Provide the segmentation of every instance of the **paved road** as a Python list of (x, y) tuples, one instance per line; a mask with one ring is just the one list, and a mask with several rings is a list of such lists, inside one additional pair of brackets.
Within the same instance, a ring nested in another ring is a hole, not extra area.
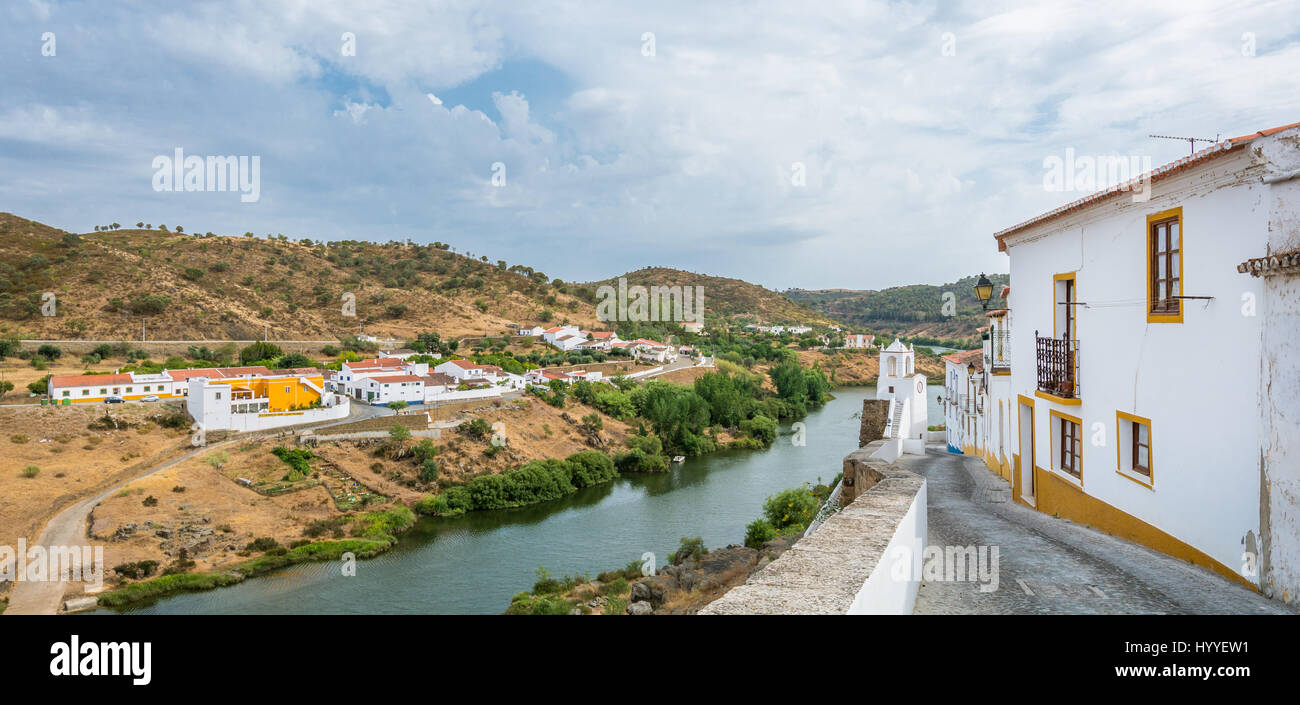
[[(305, 428), (326, 428), (380, 415), (393, 414), (392, 410), (359, 403), (351, 403), (348, 417), (341, 420), (317, 424), (285, 427), (266, 432), (237, 435), (225, 441), (204, 446), (144, 470), (138, 475), (64, 509), (47, 522), (34, 545), (47, 546), (81, 546), (87, 543), (87, 521), (90, 513), (97, 504), (130, 483), (168, 468), (197, 455), (206, 453), (226, 445), (246, 442), (251, 439), (272, 436), (285, 432), (295, 433)], [(52, 581), (36, 582), (19, 581), (15, 583), (5, 615), (34, 614), (56, 614), (61, 607), (69, 583)]]
[(1077, 613), (1091, 614), (1132, 613), (1295, 614), (1294, 610), (1196, 566), (1078, 524), (1043, 514), (1011, 502), (1009, 485), (977, 459), (930, 448), (925, 456), (904, 456), (898, 463), (927, 478), (929, 546), (998, 546), (997, 590), (981, 593), (978, 582), (936, 581), (922, 583), (914, 614), (1044, 614)]

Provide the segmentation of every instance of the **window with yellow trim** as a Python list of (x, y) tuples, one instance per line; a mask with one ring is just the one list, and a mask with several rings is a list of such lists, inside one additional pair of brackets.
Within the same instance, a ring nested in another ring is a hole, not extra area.
[(1158, 316), (1177, 316), (1181, 313), (1179, 297), (1182, 291), (1181, 244), (1181, 213), (1171, 217), (1154, 220), (1149, 224), (1148, 243), (1148, 270), (1150, 279), (1149, 290), (1149, 313)]
[(1119, 443), (1118, 462), (1120, 470), (1150, 481), (1152, 476), (1151, 430), (1150, 421), (1145, 419), (1120, 412), (1118, 416), (1118, 433)]

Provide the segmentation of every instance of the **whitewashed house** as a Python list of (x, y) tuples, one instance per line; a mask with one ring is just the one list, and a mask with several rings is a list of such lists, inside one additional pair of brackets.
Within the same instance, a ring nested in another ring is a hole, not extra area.
[[(1300, 287), (1295, 276), (1300, 259), (1282, 260), (1300, 247), (1300, 127), (1299, 123), (1224, 141), (1158, 169), (1134, 183), (1093, 194), (996, 233), (999, 249), (1009, 254), (1016, 324), (1010, 332), (1010, 381), (1005, 391), (992, 391), (984, 416), (997, 419), (987, 453), (1005, 449), (1014, 499), (1043, 512), (1086, 523), (1184, 559), (1291, 602), (1300, 597), (1300, 385)], [(1261, 257), (1269, 267), (1277, 259), (1278, 275), (1251, 277)]]
[(896, 340), (880, 354), (880, 367), (877, 381), (876, 398), (890, 400), (890, 407), (887, 418), (886, 438), (898, 440), (898, 452), (918, 454), (923, 454), (926, 441), (927, 428), (926, 377), (915, 370), (915, 353), (913, 348)]
[(844, 337), (844, 347), (852, 349), (865, 349), (873, 347), (874, 335), (860, 334), (850, 334)]
[(960, 453), (973, 453), (984, 426), (983, 412), (985, 405), (983, 382), (983, 359), (981, 349), (943, 355), (945, 370), (943, 403), (945, 434), (949, 451)]

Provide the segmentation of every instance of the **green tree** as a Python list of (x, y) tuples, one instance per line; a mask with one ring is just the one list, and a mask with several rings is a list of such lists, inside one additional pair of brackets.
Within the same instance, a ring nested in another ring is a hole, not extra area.
[(239, 358), (242, 365), (250, 365), (255, 362), (260, 361), (277, 359), (283, 354), (282, 350), (277, 346), (268, 342), (260, 341), (251, 344), (243, 348), (239, 353)]

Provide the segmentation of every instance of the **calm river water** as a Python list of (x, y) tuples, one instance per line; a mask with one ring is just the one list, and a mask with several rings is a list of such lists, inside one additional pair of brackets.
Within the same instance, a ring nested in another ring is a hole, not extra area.
[[(530, 588), (540, 564), (556, 575), (599, 572), (622, 567), (650, 550), (661, 564), (683, 537), (701, 536), (709, 548), (742, 542), (746, 525), (759, 515), (766, 496), (804, 482), (829, 481), (840, 471), (842, 458), (856, 448), (862, 398), (874, 398), (874, 386), (836, 389), (835, 399), (806, 418), (806, 446), (793, 446), (788, 424), (772, 448), (764, 451), (726, 451), (688, 460), (661, 475), (626, 475), (605, 486), (585, 489), (564, 500), (513, 510), (478, 512), (451, 519), (422, 518), (389, 553), (356, 564), (356, 576), (343, 577), (338, 564), (305, 564), (214, 591), (178, 595), (129, 612), (156, 614), (258, 614), (501, 613), (513, 595)], [(942, 410), (935, 399), (943, 389), (932, 385), (927, 391), (930, 425), (942, 423)]]

